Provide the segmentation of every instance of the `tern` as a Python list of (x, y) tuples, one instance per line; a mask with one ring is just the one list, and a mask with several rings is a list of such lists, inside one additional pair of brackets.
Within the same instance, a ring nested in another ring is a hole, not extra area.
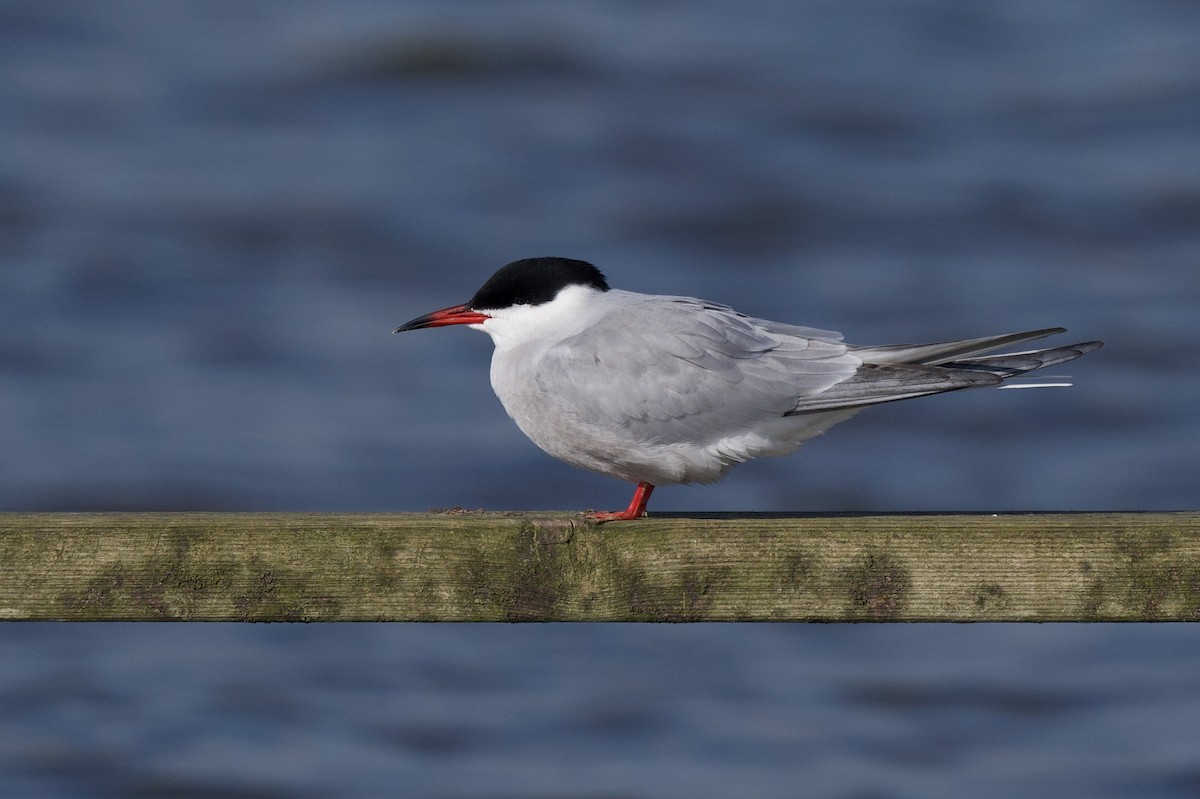
[(492, 387), (512, 420), (543, 451), (574, 466), (638, 484), (626, 510), (587, 514), (596, 522), (640, 519), (656, 485), (717, 482), (732, 466), (758, 457), (783, 455), (868, 406), (973, 387), (998, 386), (1011, 377), (1072, 360), (1103, 345), (1099, 341), (992, 355), (996, 349), (1065, 331), (1055, 328), (929, 344), (861, 346), (844, 343), (840, 333), (753, 318), (720, 304), (683, 296), (648, 295), (610, 288), (602, 272), (586, 261), (555, 257), (516, 260), (500, 269), (465, 303), (434, 311), (398, 327), (394, 333), (460, 324), (487, 333), (495, 344), (490, 373)]

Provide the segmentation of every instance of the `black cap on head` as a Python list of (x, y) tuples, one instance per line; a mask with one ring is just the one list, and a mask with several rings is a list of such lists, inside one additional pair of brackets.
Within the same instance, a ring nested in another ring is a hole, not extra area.
[(515, 261), (504, 266), (483, 284), (467, 304), (470, 308), (478, 310), (507, 308), (516, 305), (537, 305), (553, 300), (561, 289), (571, 285), (589, 286), (607, 292), (609, 287), (602, 273), (593, 265), (584, 261), (557, 257), (540, 257)]

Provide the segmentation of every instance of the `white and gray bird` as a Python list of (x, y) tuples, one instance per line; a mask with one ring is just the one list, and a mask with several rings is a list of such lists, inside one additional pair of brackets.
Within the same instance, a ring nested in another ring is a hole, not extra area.
[(508, 414), (540, 449), (572, 465), (638, 484), (632, 500), (625, 511), (590, 514), (597, 522), (641, 518), (655, 485), (716, 482), (734, 465), (761, 456), (779, 456), (796, 450), (803, 442), (871, 405), (973, 387), (998, 386), (1010, 377), (1075, 359), (1102, 346), (1100, 341), (1022, 352), (988, 354), (999, 348), (1065, 331), (1056, 328), (923, 345), (858, 346), (844, 343), (839, 333), (752, 318), (719, 304), (682, 296), (658, 296), (611, 289), (597, 267), (579, 260), (549, 257), (519, 260), (502, 267), (465, 303), (426, 314), (397, 328), (395, 332), (462, 324), (489, 334), (495, 344), (490, 382)]

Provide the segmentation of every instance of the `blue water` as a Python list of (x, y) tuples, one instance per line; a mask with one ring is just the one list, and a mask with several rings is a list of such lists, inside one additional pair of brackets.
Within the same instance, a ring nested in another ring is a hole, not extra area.
[(0, 694), (0, 793), (6, 796), (194, 797), (641, 797), (820, 796), (843, 797), (1192, 797), (1200, 783), (1200, 679), (1195, 632), (1184, 626), (693, 626), (331, 626), (17, 625), (5, 630), (6, 672)]
[[(759, 316), (842, 330), (852, 342), (926, 341), (1056, 325), (1108, 346), (1065, 369), (1077, 385), (1066, 391), (961, 393), (868, 411), (788, 458), (746, 464), (718, 486), (660, 489), (650, 510), (857, 511), (1176, 509), (1200, 505), (1200, 324), (1200, 14), (1187, 2), (716, 3), (176, 2), (42, 3), (0, 2), (0, 510), (145, 509), (417, 510), (451, 506), (514, 509), (623, 507), (628, 486), (568, 468), (537, 451), (509, 422), (487, 386), (488, 340), (463, 329), (389, 336), (399, 322), (465, 299), (499, 265), (546, 253), (591, 259), (621, 288), (705, 296)], [(0, 626), (0, 794), (63, 796), (361, 796), (510, 797), (795, 796), (1197, 796), (1199, 636), (1186, 627), (298, 627)]]

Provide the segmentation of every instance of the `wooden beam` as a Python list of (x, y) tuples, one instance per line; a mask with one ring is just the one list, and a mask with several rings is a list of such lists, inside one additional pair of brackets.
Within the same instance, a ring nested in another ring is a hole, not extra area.
[(283, 513), (0, 514), (0, 618), (74, 620), (246, 620), (259, 621), (424, 620), (498, 621), (563, 620), (696, 621), (702, 620), (933, 621), (1199, 620), (1200, 616), (1200, 512), (961, 515), (656, 515), (641, 521), (597, 526), (570, 515), (450, 512), (372, 515)]

